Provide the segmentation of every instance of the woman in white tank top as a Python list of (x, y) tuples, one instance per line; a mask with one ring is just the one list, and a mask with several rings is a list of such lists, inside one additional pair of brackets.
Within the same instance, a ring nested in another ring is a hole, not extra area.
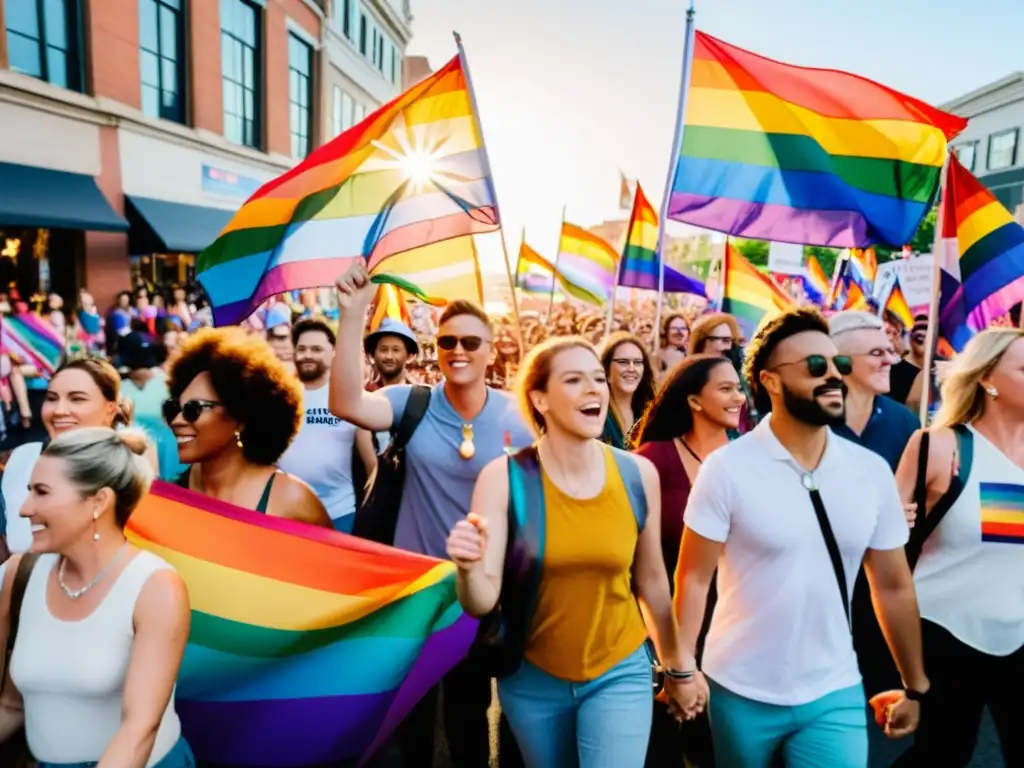
[(0, 702), (0, 742), (24, 726), (30, 751), (42, 768), (104, 765), (171, 768), (195, 765), (174, 709), (173, 692), (189, 631), (190, 607), (182, 579), (162, 560), (127, 543), (122, 528), (153, 480), (153, 467), (144, 456), (148, 445), (143, 432), (86, 426), (58, 436), (42, 453), (32, 470), (28, 495), (19, 512), (31, 524), (32, 553), (14, 557), (4, 576), (0, 612), (10, 614), (12, 587), (22, 558), (34, 558), (21, 606), (20, 620), (9, 670), (5, 671)]
[[(925, 664), (931, 686), (922, 703), (922, 717), (913, 748), (896, 765), (957, 767), (967, 765), (972, 759), (983, 709), (988, 706), (996, 726), (1007, 766), (1024, 766), (1024, 732), (1021, 727), (1021, 689), (1024, 685), (1024, 330), (992, 328), (975, 336), (951, 365), (942, 387), (942, 406), (931, 429), (926, 472), (927, 510), (929, 514), (949, 490), (954, 475), (963, 483), (963, 489), (924, 544), (914, 575), (921, 617)], [(896, 475), (905, 503), (914, 500), (921, 437), (919, 432), (910, 441)], [(968, 440), (973, 454), (969, 469), (960, 465)], [(967, 426), (968, 432), (960, 439), (952, 427)]]

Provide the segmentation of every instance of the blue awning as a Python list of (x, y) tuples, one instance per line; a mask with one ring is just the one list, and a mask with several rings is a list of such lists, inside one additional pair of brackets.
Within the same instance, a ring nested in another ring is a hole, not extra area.
[(132, 226), (129, 235), (129, 249), (132, 254), (179, 252), (184, 253), (198, 253), (211, 244), (234, 216), (234, 211), (185, 204), (134, 196), (125, 196), (128, 203), (126, 211)]
[(0, 163), (0, 225), (93, 231), (107, 231), (120, 232), (128, 229), (128, 222), (113, 209), (97, 185), (95, 178), (91, 176), (9, 163)]

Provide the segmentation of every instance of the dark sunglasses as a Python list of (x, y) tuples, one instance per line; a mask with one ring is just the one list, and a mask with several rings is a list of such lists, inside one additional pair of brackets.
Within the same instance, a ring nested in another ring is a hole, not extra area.
[(438, 348), (447, 351), (453, 351), (461, 344), (462, 348), (467, 352), (475, 352), (483, 345), (484, 339), (478, 336), (464, 336), (444, 335), (438, 337), (436, 341)]
[(194, 424), (200, 417), (203, 411), (214, 408), (222, 404), (218, 401), (192, 399), (181, 405), (178, 400), (172, 398), (164, 401), (162, 405), (162, 414), (165, 421), (169, 426), (180, 413), (184, 420), (190, 424)]
[[(814, 354), (807, 357), (801, 360), (781, 363), (775, 366), (777, 368), (789, 365), (794, 365), (802, 363), (806, 364), (808, 374), (814, 378), (819, 378), (825, 376), (828, 371), (828, 360), (827, 356)], [(851, 374), (853, 365), (851, 357), (846, 355), (836, 355), (831, 358), (833, 364), (841, 376), (846, 376)]]

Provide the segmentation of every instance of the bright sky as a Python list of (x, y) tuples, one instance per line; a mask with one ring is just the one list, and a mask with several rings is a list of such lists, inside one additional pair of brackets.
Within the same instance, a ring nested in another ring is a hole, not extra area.
[[(412, 0), (414, 38), (408, 53), (426, 55), (436, 69), (456, 53), (451, 30), (462, 34), (477, 97), (512, 263), (524, 223), (530, 243), (544, 254), (554, 254), (562, 206), (567, 205), (567, 219), (585, 226), (621, 216), (618, 210), (619, 170), (639, 179), (656, 208), (662, 199), (670, 154), (679, 91), (686, 0)], [(758, 53), (790, 63), (849, 70), (935, 104), (959, 96), (1024, 67), (1019, 53), (1024, 7), (1018, 0), (856, 0), (697, 0), (697, 28)], [(485, 270), (502, 270), (499, 244), (491, 238), (480, 246)]]

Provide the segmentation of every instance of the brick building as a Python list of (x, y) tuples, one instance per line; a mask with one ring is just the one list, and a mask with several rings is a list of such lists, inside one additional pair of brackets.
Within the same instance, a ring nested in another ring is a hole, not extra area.
[[(330, 112), (329, 83), (340, 66), (332, 51), (340, 7), (348, 11), (375, 45), (384, 45), (381, 5), (405, 20), (404, 34), (389, 35), (389, 53), (400, 73), (410, 17), (405, 0), (49, 0), (0, 0), (0, 255), (0, 290), (15, 282), (23, 295), (54, 290), (72, 305), (77, 288), (87, 286), (102, 309), (139, 279), (162, 286), (192, 278), (195, 254), (212, 240), (250, 193), (339, 132)], [(355, 40), (347, 43), (357, 57), (341, 64), (355, 71), (352, 79), (398, 92), (400, 77), (387, 78), (392, 59), (361, 43), (358, 25)]]

